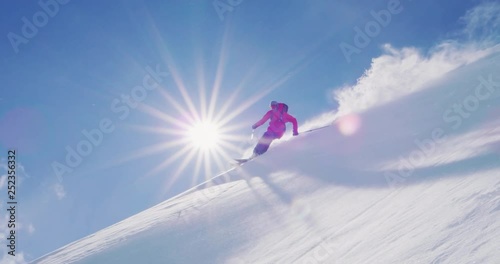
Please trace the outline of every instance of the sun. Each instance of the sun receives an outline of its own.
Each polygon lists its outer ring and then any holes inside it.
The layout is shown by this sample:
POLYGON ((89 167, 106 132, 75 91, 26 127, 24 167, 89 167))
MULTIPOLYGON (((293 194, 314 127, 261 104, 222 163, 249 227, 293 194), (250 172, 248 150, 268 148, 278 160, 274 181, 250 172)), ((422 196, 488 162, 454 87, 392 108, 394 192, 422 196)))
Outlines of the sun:
POLYGON ((189 129, 188 133, 189 139, 193 147, 197 148, 203 151, 211 150, 218 147, 220 138, 219 127, 214 123, 210 121, 202 121, 195 124, 189 129))

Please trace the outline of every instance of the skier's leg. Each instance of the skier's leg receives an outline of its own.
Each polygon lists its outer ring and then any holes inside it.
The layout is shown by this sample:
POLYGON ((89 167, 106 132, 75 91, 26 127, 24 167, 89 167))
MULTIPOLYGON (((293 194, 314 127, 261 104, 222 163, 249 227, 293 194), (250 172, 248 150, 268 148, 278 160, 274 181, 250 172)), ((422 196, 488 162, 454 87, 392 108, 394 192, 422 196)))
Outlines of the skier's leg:
POLYGON ((253 151, 255 157, 256 156, 260 155, 266 151, 264 149, 266 144, 265 142, 268 140, 266 140, 267 136, 267 132, 263 134, 263 135, 259 140, 253 151))
POLYGON ((263 143, 259 144, 255 147, 254 152, 254 156, 262 155, 263 154, 267 151, 270 145, 267 143, 263 143))
POLYGON ((268 149, 271 143, 274 139, 274 136, 269 132, 265 132, 254 149, 254 154, 255 156, 260 155, 266 152, 268 149))

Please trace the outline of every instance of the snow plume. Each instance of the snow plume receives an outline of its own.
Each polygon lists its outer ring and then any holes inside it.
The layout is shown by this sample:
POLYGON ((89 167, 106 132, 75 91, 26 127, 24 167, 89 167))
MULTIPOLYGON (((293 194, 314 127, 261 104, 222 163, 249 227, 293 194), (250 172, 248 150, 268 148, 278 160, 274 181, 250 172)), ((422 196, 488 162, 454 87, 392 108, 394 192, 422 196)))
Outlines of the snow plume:
POLYGON ((491 53, 490 49, 478 50, 471 46, 461 47, 456 43, 451 42, 447 42, 439 45, 432 51, 430 56, 423 55, 420 51, 415 48, 407 48, 397 49, 388 44, 384 45, 384 54, 377 58, 373 59, 371 68, 365 72, 355 85, 343 87, 339 90, 334 90, 334 95, 339 104, 339 114, 343 115, 352 112, 360 112, 371 107, 389 102, 424 88, 426 84, 441 77, 445 74, 463 65, 468 64, 486 56, 491 53))
POLYGON ((302 132, 317 128, 319 128, 329 124, 335 120, 337 116, 337 112, 335 111, 331 111, 322 114, 310 120, 307 120, 305 123, 300 125, 299 132, 302 132))
POLYGON ((388 44, 383 45, 383 55, 372 60, 371 67, 357 80, 356 84, 334 89, 333 94, 339 105, 339 115, 344 115, 353 112, 360 112, 374 106, 380 105, 425 88, 427 83, 434 81, 451 71, 459 67, 476 61, 489 55, 499 48, 493 40, 498 40, 498 26, 500 22, 500 3, 486 3, 469 10, 461 20, 467 24, 459 35, 468 37, 467 41, 450 40, 444 41, 433 48, 426 54, 414 47, 395 48, 388 44), (479 34, 480 31, 481 36, 475 40, 469 39, 479 34))

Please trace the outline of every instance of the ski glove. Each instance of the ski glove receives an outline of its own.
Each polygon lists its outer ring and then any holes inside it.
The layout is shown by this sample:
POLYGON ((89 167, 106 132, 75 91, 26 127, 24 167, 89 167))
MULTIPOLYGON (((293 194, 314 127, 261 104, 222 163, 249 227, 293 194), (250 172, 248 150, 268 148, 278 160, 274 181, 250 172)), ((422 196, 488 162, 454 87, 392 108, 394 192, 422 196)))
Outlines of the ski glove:
POLYGON ((293 136, 298 136, 300 134, 296 131, 294 131, 293 134, 293 136))
POLYGON ((254 130, 258 127, 255 125, 253 125, 252 128, 254 130))

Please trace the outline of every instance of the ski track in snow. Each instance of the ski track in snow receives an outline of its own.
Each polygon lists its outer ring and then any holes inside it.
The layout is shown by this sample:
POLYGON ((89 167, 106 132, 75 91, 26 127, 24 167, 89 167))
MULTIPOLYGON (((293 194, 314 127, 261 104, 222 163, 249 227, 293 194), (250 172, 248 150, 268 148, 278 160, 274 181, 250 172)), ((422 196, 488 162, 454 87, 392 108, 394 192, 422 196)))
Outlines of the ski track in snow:
POLYGON ((33 263, 255 263, 305 263, 396 263, 400 264, 435 263, 500 263, 500 132, 498 128, 500 88, 471 115, 484 117, 463 119, 460 127, 455 129, 443 120, 443 113, 455 103, 463 101, 477 84, 477 77, 492 73, 483 60, 448 73, 444 81, 433 82, 429 88, 384 105, 372 108, 359 115, 362 125, 358 133, 348 137, 341 134, 336 125, 305 134, 276 145, 265 155, 217 176, 211 183, 204 183, 160 204, 42 257, 33 263), (433 145, 435 149, 427 154, 392 186, 386 177, 388 172, 401 176, 401 163, 419 149, 414 139, 427 140, 435 128, 442 128, 447 139, 433 145))

